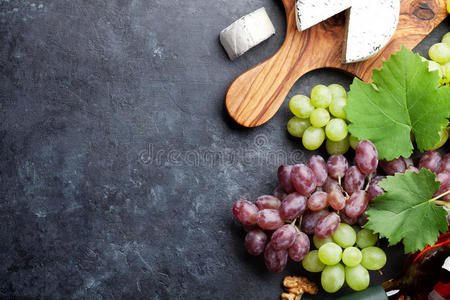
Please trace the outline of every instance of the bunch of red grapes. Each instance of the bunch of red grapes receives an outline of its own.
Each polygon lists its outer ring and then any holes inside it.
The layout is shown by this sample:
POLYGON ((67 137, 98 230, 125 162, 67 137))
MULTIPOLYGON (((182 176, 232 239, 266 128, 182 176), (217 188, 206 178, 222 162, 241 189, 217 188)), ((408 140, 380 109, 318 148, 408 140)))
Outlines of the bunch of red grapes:
POLYGON ((327 162, 319 155, 312 156, 306 164, 286 165, 280 166, 278 170, 278 178, 280 186, 275 189, 273 195, 266 195, 258 197, 254 203, 244 200, 239 200, 234 204, 233 213, 238 220, 243 224, 247 234, 245 238, 245 247, 250 255, 264 254, 265 263, 268 269, 273 272, 281 272, 286 266, 288 257, 297 262, 301 261, 309 251, 310 245, 308 234, 314 234, 317 238, 324 239, 330 237, 337 229, 341 221, 350 224, 358 223, 363 226, 367 220, 364 213, 372 199, 384 192, 377 184, 383 177, 372 177, 378 168, 378 154, 374 145, 369 140, 363 140, 357 145, 355 158, 356 166, 350 166, 346 158, 339 154, 332 155, 327 162))

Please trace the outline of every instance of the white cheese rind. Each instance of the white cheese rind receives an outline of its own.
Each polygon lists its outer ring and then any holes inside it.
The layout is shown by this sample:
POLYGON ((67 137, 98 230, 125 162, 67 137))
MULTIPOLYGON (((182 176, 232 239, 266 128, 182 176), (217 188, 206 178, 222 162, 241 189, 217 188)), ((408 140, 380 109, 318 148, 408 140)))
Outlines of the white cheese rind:
POLYGON ((351 63, 365 60, 377 54, 389 41, 395 32, 399 21, 400 5, 400 0, 360 0, 354 2, 347 17, 347 32, 346 45, 344 45, 343 57, 342 59, 343 63, 351 63))
POLYGON ((264 7, 263 7, 247 15, 242 17, 220 32, 220 38, 221 43, 231 60, 232 60, 242 55, 249 50, 267 39, 275 33, 275 29, 264 7))
POLYGON ((349 8, 352 4, 353 0, 296 0, 296 19, 297 29, 301 31, 305 30, 335 15, 349 8))

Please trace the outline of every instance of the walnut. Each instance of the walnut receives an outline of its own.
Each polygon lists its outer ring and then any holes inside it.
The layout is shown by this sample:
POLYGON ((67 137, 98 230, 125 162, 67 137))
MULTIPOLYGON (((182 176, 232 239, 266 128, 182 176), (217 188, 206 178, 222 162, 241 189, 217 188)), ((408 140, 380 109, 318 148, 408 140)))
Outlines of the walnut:
POLYGON ((287 293, 282 293, 281 298, 284 300, 300 300, 303 293, 316 294, 318 291, 316 284, 310 281, 305 277, 290 276, 286 276, 283 281, 283 285, 287 293))
POLYGON ((286 293, 282 293, 281 295, 281 299, 284 300, 297 300, 296 297, 296 295, 294 294, 286 293))
POLYGON ((313 282, 312 282, 305 277, 297 277, 297 279, 299 283, 299 287, 300 287, 307 293, 313 295, 318 293, 318 289, 317 285, 313 282))
POLYGON ((291 288, 287 289, 288 292, 292 294, 298 295, 302 295, 304 292, 305 291, 301 288, 297 288, 299 287, 295 288, 291 288))
POLYGON ((283 281, 283 286, 287 288, 295 288, 299 286, 299 283, 296 277, 292 276, 286 276, 283 281))

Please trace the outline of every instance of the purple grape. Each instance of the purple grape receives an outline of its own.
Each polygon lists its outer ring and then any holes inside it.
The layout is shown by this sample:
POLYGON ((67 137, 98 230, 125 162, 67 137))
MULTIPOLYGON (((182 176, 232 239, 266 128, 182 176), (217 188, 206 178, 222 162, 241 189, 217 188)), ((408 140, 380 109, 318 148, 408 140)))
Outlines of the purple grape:
POLYGON ((345 174, 344 183, 344 188, 346 192, 350 195, 354 192, 363 188, 365 180, 365 177, 356 166, 350 166, 352 167, 348 168, 345 174))
POLYGON ((419 172, 419 170, 414 166, 411 166, 407 167, 407 170, 414 172, 418 174, 419 172))
POLYGON ((439 173, 445 171, 446 171, 450 172, 450 153, 444 155, 441 162, 441 166, 439 170, 439 173))
POLYGON ((344 210, 340 210, 342 211, 339 211, 339 215, 341 219, 341 222, 351 225, 355 224, 357 222, 357 218, 351 218, 346 215, 344 210))
POLYGON ((357 217, 364 212, 367 207, 369 201, 367 193, 365 191, 361 190, 354 193, 351 196, 347 202, 345 207, 345 211, 346 215, 352 218, 357 217))
POLYGON ((294 243, 288 250, 289 257, 294 261, 296 262, 300 262, 306 255, 309 252, 310 248, 310 241, 308 237, 305 233, 299 231, 296 235, 295 241, 294 243))
POLYGON ((264 251, 264 258, 266 266, 270 272, 281 272, 285 267, 287 263, 288 255, 288 251, 286 250, 274 250, 272 246, 270 241, 266 246, 265 250, 264 251))
POLYGON ((333 154, 328 160, 327 164, 329 176, 333 178, 334 179, 343 178, 345 175, 345 173, 348 168, 348 162, 346 158, 343 155, 339 154, 333 154))
POLYGON ((335 189, 339 189, 340 191, 340 187, 339 184, 337 180, 333 179, 330 177, 329 176, 326 180, 326 181, 322 188, 324 189, 322 190, 328 193, 335 189))
POLYGON ((402 157, 403 160, 405 164, 406 169, 407 168, 413 166, 414 166, 414 162, 413 162, 412 158, 406 158, 402 157))
POLYGON ((302 220, 301 227, 302 231, 306 233, 307 234, 313 234, 316 226, 319 220, 324 216, 328 214, 328 210, 323 210, 314 212, 309 210, 304 213, 302 220))
POLYGON ((419 170, 423 168, 425 168, 435 173, 437 173, 441 167, 442 161, 442 157, 439 152, 435 151, 429 151, 425 153, 424 153, 419 162, 418 168, 419 170))
POLYGON ((378 184, 380 181, 386 178, 385 176, 375 176, 377 177, 373 178, 371 182, 367 191, 367 193, 369 201, 371 201, 378 196, 379 196, 384 193, 384 191, 378 184))
POLYGON ((376 171, 378 164, 378 154, 376 148, 372 142, 368 140, 364 140, 359 142, 356 148, 356 152, 355 156, 356 164, 361 173, 366 174, 374 173, 376 171))
POLYGON ((269 195, 264 195, 259 197, 255 200, 255 204, 259 210, 266 209, 277 209, 280 207, 281 203, 281 201, 277 198, 273 196, 269 195))
POLYGON ((273 234, 271 238, 271 244, 273 249, 276 250, 287 249, 292 246, 295 240, 296 236, 296 232, 295 228, 291 225, 286 224, 288 225, 284 225, 276 230, 273 234))
POLYGON ((438 196, 447 191, 450 189, 450 172, 446 171, 443 171, 436 176, 435 180, 439 182, 440 182, 440 186, 439 190, 432 196, 434 197, 438 196))
POLYGON ((382 168, 387 175, 391 175, 392 176, 396 173, 404 173, 406 169, 406 165, 404 159, 401 157, 395 159, 391 161, 381 160, 380 163, 381 168, 382 168))
POLYGON ((260 228, 267 230, 275 230, 279 228, 284 225, 284 221, 283 220, 280 216, 279 211, 275 209, 262 209, 264 210, 260 210, 257 214, 257 223, 260 228))
POLYGON ((367 208, 363 213, 359 215, 357 219, 358 225, 362 226, 366 224, 368 221, 368 217, 366 213, 366 212, 369 207, 367 207, 367 208))
POLYGON ((285 192, 281 185, 277 187, 273 192, 273 196, 277 198, 282 201, 288 194, 286 191, 285 192))
POLYGON ((277 174, 279 182, 284 191, 288 192, 286 193, 291 193, 295 191, 293 186, 292 183, 291 177, 291 173, 293 166, 291 165, 285 165, 287 164, 279 166, 277 174))
POLYGON ((339 227, 340 219, 339 215, 338 215, 334 212, 330 212, 319 220, 315 228, 314 233, 318 238, 322 239, 330 237, 337 229, 339 227))
POLYGON ((296 192, 289 194, 282 202, 279 209, 279 213, 281 217, 282 218, 286 220, 292 220, 296 218, 304 212, 306 207, 306 198, 300 194, 296 192))
POLYGON ((313 172, 310 168, 303 164, 297 164, 292 168, 291 177, 292 183, 296 191, 301 194, 305 196, 312 193, 316 188, 316 178, 313 172))
POLYGON ((323 209, 327 207, 328 205, 327 198, 328 196, 326 192, 320 191, 316 191, 311 195, 307 201, 307 206, 309 210, 314 211, 318 211, 323 209))
POLYGON ((254 255, 256 256, 262 254, 264 250, 268 239, 266 234, 265 234, 263 230, 259 229, 253 229, 247 233, 244 244, 246 249, 249 254, 254 255))
POLYGON ((345 207, 346 203, 346 200, 343 194, 340 190, 336 189, 328 193, 327 201, 330 206, 334 209, 337 210, 341 210, 345 207))
POLYGON ((319 186, 323 186, 328 176, 328 170, 327 165, 325 161, 321 156, 317 155, 313 155, 309 160, 307 164, 310 169, 312 170, 315 175, 316 179, 316 185, 319 186))
POLYGON ((251 225, 256 224, 257 220, 257 217, 258 209, 255 204, 249 201, 245 200, 240 200, 236 202, 235 203, 233 207, 233 213, 234 215, 242 224, 247 225, 251 225))

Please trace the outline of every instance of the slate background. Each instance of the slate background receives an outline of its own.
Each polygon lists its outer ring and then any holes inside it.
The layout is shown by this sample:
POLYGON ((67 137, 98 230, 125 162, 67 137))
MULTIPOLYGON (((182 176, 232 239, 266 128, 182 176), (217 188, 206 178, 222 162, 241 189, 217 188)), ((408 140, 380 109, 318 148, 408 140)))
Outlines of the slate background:
MULTIPOLYGON (((237 75, 272 55, 282 43, 285 23, 281 1, 273 0, 184 1, 174 0, 32 1, 0 0, 0 293, 0 297, 23 296, 64 299, 277 299, 281 291, 280 282, 284 275, 301 273, 300 268, 292 262, 283 274, 268 274, 261 259, 248 256, 243 247, 244 232, 233 219, 231 209, 233 202, 241 198, 252 199, 259 195, 271 192, 276 185, 276 167, 283 162, 304 162, 313 152, 301 152, 300 142, 287 136, 284 127, 290 115, 286 103, 272 121, 265 125, 251 130, 237 126, 227 115, 223 105, 226 88, 237 75), (277 35, 234 62, 229 61, 218 40, 218 32, 236 19, 264 5, 277 30, 277 35)), ((309 73, 297 82, 290 94, 308 93, 314 84, 338 82, 347 86, 353 79, 337 71, 322 70, 309 73)), ((400 248, 393 249, 383 276, 373 272, 372 282, 379 282, 392 276, 400 269, 402 257, 400 248)), ((450 28, 448 19, 416 49, 422 54, 450 28)))

